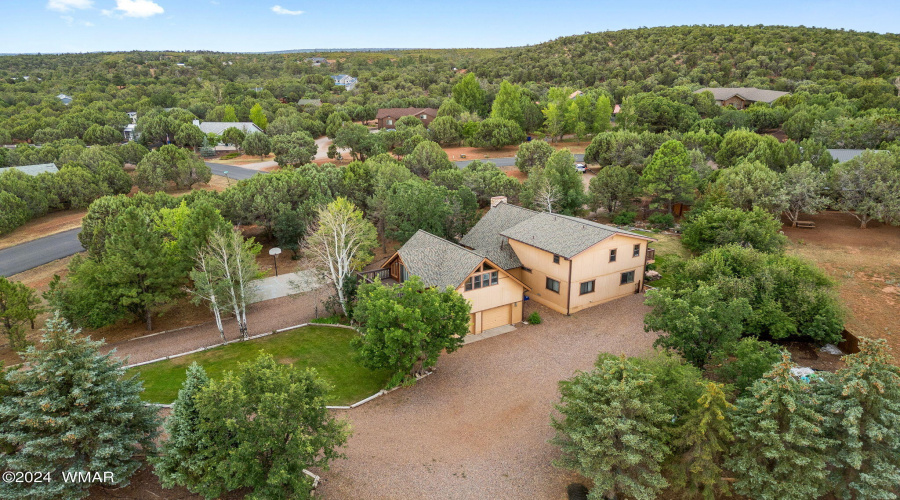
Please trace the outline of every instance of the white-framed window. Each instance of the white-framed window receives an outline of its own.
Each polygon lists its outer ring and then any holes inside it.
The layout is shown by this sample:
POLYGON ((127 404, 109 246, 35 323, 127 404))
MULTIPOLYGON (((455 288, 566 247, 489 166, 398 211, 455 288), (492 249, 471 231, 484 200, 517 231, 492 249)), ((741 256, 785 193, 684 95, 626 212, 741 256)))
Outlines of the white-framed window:
POLYGON ((393 121, 392 119, 388 119, 387 121, 387 125, 393 125, 393 121))

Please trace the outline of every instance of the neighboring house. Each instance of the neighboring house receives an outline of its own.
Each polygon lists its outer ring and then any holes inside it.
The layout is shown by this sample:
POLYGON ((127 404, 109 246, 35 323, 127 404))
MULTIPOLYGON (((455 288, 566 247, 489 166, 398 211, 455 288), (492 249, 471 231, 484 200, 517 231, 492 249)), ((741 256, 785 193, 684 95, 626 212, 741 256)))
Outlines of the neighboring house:
MULTIPOLYGON (((862 149, 826 149, 829 153, 836 162, 841 163, 848 161, 862 154, 866 150, 862 149)), ((872 150, 875 151, 888 151, 886 150, 872 150)))
POLYGON ((748 87, 746 88, 703 88, 694 92, 699 93, 707 91, 712 93, 717 104, 724 106, 732 105, 736 109, 743 109, 755 102, 773 103, 776 99, 791 93, 785 92, 748 87))
POLYGON ((206 134, 213 133, 220 136, 226 129, 234 127, 240 129, 246 134, 257 132, 263 132, 262 129, 252 122, 201 122, 198 120, 194 120, 193 124, 198 126, 203 133, 206 134))
POLYGON ((489 259, 531 289, 530 298, 560 313, 567 314, 641 291, 646 264, 654 261, 654 252, 646 247, 653 239, 641 235, 576 217, 532 211, 500 201, 488 211, 476 225, 462 238, 461 243, 489 259))
POLYGON ((385 284, 402 283, 412 276, 419 276, 426 286, 442 289, 449 287, 454 289, 471 303, 470 333, 475 334, 494 328, 523 321, 523 296, 528 287, 518 279, 485 256, 419 229, 394 255, 385 262, 379 271, 360 274, 364 277, 375 274, 379 275, 385 284))
POLYGON ((574 99, 579 96, 584 95, 583 91, 577 90, 575 91, 569 95, 569 99, 574 99))
POLYGON ((57 97, 63 104, 67 106, 72 102, 73 98, 64 94, 60 93, 57 97))
POLYGON ((308 58, 304 61, 311 62, 313 66, 317 67, 323 65, 321 64, 325 64, 327 65, 328 63, 326 59, 322 57, 310 57, 312 58, 308 58))
POLYGON ((398 119, 405 116, 415 116, 421 120, 426 129, 432 121, 436 118, 437 110, 433 108, 416 108, 410 107, 408 108, 387 108, 379 109, 376 115, 377 125, 379 129, 391 129, 395 127, 395 124, 398 119))
POLYGON ((358 82, 357 78, 344 74, 339 75, 331 75, 335 85, 339 85, 345 87, 345 90, 352 90, 358 82))
POLYGON ((136 124, 137 122, 137 112, 126 112, 130 119, 132 124, 136 124))
POLYGON ((55 163, 48 163, 46 164, 39 164, 31 165, 0 168, 0 174, 10 169, 18 170, 26 174, 33 176, 43 173, 57 173, 58 169, 55 163))
POLYGON ((322 103, 321 99, 299 99, 297 103, 298 105, 303 106, 313 106, 318 107, 322 105, 322 103))
POLYGON ((123 131, 123 135, 126 142, 134 141, 139 139, 140 135, 136 130, 136 124, 132 123, 125 126, 123 131))

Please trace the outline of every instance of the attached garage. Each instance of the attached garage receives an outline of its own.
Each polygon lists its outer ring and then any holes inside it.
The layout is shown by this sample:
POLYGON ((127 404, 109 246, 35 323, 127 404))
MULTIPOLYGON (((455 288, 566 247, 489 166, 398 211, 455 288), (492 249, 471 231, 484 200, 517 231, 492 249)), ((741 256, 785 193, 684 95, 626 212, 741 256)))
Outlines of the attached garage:
POLYGON ((482 331, 491 329, 497 327, 507 325, 511 323, 510 316, 511 304, 506 305, 486 310, 482 312, 482 322, 481 320, 482 331))

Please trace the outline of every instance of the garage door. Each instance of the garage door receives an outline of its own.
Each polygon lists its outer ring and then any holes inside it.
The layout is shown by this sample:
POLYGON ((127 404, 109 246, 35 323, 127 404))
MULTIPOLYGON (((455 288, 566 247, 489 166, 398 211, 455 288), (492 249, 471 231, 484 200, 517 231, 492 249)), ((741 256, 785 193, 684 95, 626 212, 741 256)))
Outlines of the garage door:
POLYGON ((482 330, 486 330, 497 327, 510 324, 510 305, 506 305, 497 308, 486 310, 482 312, 482 330))

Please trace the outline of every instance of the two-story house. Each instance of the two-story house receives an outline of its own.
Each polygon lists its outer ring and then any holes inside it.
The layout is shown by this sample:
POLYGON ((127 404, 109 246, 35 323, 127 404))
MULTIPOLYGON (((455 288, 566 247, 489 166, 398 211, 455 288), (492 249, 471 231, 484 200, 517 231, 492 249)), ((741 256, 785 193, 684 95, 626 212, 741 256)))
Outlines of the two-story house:
POLYGON ((353 90, 358 82, 358 79, 349 75, 343 74, 338 75, 332 75, 331 77, 334 81, 334 85, 343 86, 347 90, 353 90))
POLYGON ((503 269, 518 279, 531 289, 530 298, 562 314, 568 314, 618 298, 639 292, 642 288, 645 266, 653 260, 653 253, 646 245, 654 239, 614 227, 575 217, 534 211, 502 202, 492 208, 460 241, 463 245, 499 263, 503 269))
POLYGON ((478 253, 419 229, 394 255, 383 264, 380 270, 368 273, 362 273, 363 277, 378 276, 384 284, 402 283, 412 276, 419 276, 426 286, 444 289, 449 287, 454 289, 471 303, 470 333, 476 334, 497 327, 523 321, 522 311, 524 294, 529 288, 494 262, 478 253))
POLYGON ((476 334, 492 328, 522 321, 524 296, 562 314, 571 314, 586 308, 639 292, 642 288, 645 266, 653 261, 653 251, 647 247, 652 238, 579 218, 539 212, 501 202, 490 210, 461 240, 461 246, 420 230, 377 270, 360 274, 370 280, 377 276, 385 283, 402 282, 412 275, 420 276, 427 285, 443 288, 451 286, 472 303, 471 333, 476 334))

